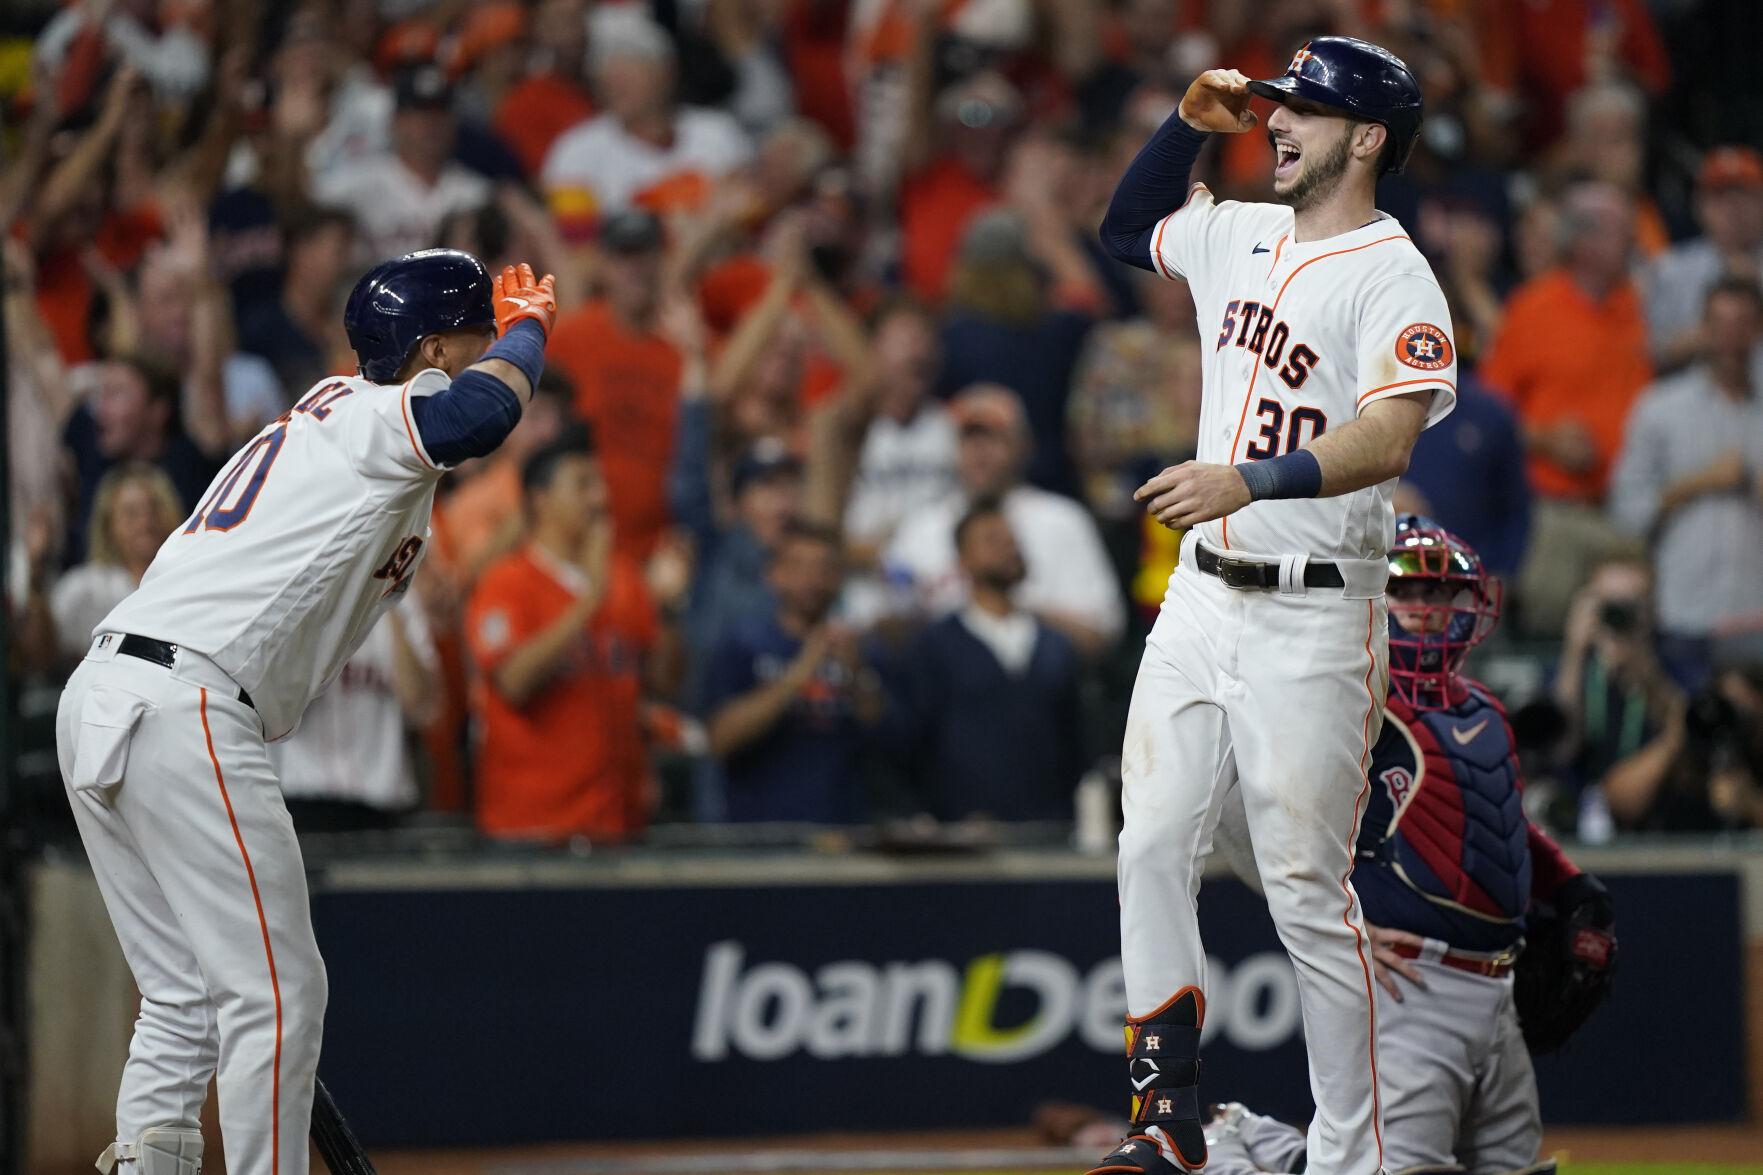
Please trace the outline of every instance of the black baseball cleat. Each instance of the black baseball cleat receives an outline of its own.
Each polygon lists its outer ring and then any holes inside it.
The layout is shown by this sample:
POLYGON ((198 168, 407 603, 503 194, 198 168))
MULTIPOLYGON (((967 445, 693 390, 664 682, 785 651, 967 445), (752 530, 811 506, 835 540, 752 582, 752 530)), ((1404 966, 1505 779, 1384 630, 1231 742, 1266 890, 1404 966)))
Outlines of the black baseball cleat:
POLYGON ((1184 1168, 1176 1166, 1164 1157, 1160 1146, 1152 1136, 1142 1134, 1128 1137, 1085 1175, 1182 1175, 1184 1168))

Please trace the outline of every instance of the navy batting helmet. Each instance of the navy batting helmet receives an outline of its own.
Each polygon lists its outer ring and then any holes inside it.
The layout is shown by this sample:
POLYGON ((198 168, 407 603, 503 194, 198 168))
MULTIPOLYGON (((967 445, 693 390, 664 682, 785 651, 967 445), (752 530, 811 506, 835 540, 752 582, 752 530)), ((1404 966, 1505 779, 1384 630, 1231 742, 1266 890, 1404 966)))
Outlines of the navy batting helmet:
POLYGON ((1341 111, 1354 118, 1383 125, 1395 145, 1386 170, 1402 172, 1417 141, 1423 114, 1423 95, 1407 64, 1383 48, 1358 38, 1331 36, 1312 39, 1297 51, 1282 78, 1250 81, 1247 87, 1256 95, 1282 103, 1297 97, 1341 111))
POLYGON ((495 327, 491 278, 483 264, 471 254, 451 249, 429 249, 410 253, 376 266, 360 279, 349 296, 344 313, 345 327, 363 376, 378 383, 392 382, 415 347, 426 336, 463 327, 495 327))

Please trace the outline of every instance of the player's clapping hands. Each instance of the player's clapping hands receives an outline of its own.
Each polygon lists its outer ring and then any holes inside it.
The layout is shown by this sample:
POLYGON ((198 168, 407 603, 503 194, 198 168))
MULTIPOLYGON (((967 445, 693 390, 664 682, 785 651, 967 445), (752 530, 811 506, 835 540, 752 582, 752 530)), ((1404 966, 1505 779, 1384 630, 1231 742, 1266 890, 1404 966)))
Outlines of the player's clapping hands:
POLYGON ((1252 499, 1242 475, 1232 466, 1189 461, 1166 469, 1145 482, 1134 494, 1134 498, 1163 525, 1172 529, 1184 529, 1231 514, 1249 504, 1252 499))
POLYGON ((537 322, 548 337, 557 316, 554 275, 547 274, 543 279, 536 279, 531 266, 524 262, 517 266, 506 266, 492 280, 492 300, 499 335, 505 335, 520 319, 531 319, 537 322))

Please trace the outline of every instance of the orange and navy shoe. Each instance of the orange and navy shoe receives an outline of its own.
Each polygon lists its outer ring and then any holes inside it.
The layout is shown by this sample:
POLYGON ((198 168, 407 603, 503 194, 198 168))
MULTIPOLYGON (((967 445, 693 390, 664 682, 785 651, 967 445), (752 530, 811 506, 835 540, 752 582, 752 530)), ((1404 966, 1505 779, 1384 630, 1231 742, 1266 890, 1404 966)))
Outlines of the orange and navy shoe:
MULTIPOLYGON (((1125 1139, 1085 1175, 1181 1175, 1185 1171, 1198 1169, 1175 1165, 1163 1156, 1163 1148, 1155 1137, 1149 1134, 1136 1134, 1125 1139)), ((1204 1163, 1204 1147, 1202 1142, 1201 1162, 1204 1163)))

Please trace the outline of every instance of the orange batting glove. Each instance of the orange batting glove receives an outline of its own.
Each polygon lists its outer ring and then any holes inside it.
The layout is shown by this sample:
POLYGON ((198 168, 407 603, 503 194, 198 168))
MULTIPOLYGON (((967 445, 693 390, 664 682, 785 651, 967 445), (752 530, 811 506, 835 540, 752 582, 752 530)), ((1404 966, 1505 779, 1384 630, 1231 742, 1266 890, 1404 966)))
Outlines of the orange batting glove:
POLYGON ((557 307, 554 289, 554 277, 548 273, 542 280, 536 280, 530 264, 522 263, 518 266, 505 266, 500 274, 493 278, 493 308, 499 335, 505 335, 517 321, 529 318, 537 322, 548 338, 557 316, 557 307))

